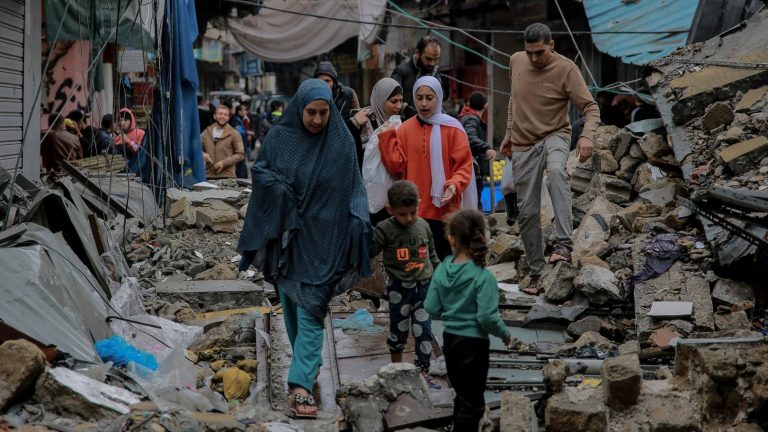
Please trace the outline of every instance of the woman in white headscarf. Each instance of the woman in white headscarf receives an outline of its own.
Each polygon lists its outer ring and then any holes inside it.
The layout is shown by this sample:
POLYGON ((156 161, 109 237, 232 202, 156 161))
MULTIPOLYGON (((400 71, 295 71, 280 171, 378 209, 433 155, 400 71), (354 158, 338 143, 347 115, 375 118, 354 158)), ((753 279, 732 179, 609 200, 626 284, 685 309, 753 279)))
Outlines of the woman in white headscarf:
POLYGON ((445 216, 463 207, 477 208, 477 191, 474 181, 471 153, 467 136, 458 120, 442 112, 443 89, 436 77, 421 77, 414 85, 413 98, 418 115, 406 121, 397 130, 384 126, 379 135, 379 143, 383 164, 393 176, 414 182, 418 186, 420 197, 418 215, 428 221, 434 237, 438 256, 442 259, 452 253, 444 232, 445 216))

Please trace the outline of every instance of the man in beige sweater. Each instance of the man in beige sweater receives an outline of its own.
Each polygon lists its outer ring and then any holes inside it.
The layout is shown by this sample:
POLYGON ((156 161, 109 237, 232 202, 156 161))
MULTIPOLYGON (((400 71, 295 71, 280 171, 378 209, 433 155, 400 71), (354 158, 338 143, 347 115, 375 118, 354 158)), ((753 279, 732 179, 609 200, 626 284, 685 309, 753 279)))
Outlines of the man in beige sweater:
POLYGON ((244 159, 244 146, 240 133, 229 124, 230 114, 230 108, 221 103, 216 109, 214 115, 215 122, 206 128, 201 134, 201 139, 203 150, 203 157, 206 167, 206 175, 208 179, 236 178, 236 164, 244 159))
POLYGON ((510 61, 511 94, 509 102, 506 135, 501 144, 501 152, 511 157, 519 212, 518 221, 524 248, 532 273, 531 283, 524 291, 530 294, 539 294, 539 280, 545 267, 544 246, 541 225, 541 189, 544 170, 548 173, 548 189, 553 203, 555 218, 555 249, 548 261, 552 263, 562 260, 570 261, 572 248, 572 200, 566 164, 569 155, 571 129, 568 117, 569 102, 573 102, 585 118, 585 125, 577 144, 580 160, 584 161, 592 155, 592 139, 600 119, 598 106, 590 93, 578 67, 569 59, 555 52, 550 29, 544 24, 534 23, 525 30, 524 39, 525 50, 512 55, 510 61))

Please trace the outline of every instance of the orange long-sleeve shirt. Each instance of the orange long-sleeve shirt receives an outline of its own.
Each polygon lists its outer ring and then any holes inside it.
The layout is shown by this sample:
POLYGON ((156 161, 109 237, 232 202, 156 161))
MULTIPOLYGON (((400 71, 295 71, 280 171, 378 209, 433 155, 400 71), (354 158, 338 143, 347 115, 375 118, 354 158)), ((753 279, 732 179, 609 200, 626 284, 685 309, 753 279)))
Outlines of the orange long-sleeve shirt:
POLYGON ((456 193, 453 199, 439 208, 434 206, 430 194, 432 183, 430 161, 430 139, 432 126, 421 121, 417 115, 404 122, 397 130, 392 129, 379 133, 379 144, 383 165, 393 176, 411 181, 417 185, 420 197, 418 215, 424 219, 443 220, 446 215, 459 209, 461 204, 461 195, 472 178, 472 158, 467 136, 461 129, 445 126, 441 126, 441 137, 444 169, 447 187, 452 184, 456 187, 456 193))

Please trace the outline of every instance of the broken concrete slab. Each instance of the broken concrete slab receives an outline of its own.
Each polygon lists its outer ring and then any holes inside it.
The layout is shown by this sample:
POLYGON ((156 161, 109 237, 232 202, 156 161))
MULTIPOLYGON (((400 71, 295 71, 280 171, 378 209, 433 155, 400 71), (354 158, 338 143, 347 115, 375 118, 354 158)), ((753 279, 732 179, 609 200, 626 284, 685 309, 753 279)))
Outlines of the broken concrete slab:
POLYGON ((501 394, 500 432, 532 432, 532 421, 534 417, 531 401, 528 397, 518 395, 510 391, 506 391, 501 394))
POLYGON ((592 206, 583 218, 580 225, 573 233, 573 258, 575 263, 578 263, 579 257, 584 256, 595 244, 607 241, 610 235, 610 228, 618 211, 618 207, 603 197, 596 197, 592 206))
POLYGON ((624 292, 616 276, 609 269, 591 264, 583 266, 578 275, 574 280, 574 288, 586 296, 590 303, 600 305, 612 302, 622 301, 624 298, 624 292))
POLYGON ((661 215, 661 208, 655 205, 648 203, 635 202, 628 207, 620 210, 617 215, 624 228, 631 231, 633 228, 634 222, 637 218, 641 217, 645 218, 654 217, 661 215))
POLYGON ((603 150, 608 150, 613 152, 617 143, 615 139, 616 135, 619 134, 620 130, 617 126, 611 125, 602 125, 597 128, 593 137, 594 147, 594 151, 597 152, 603 150))
POLYGON ((571 174, 570 183, 572 191, 581 194, 585 193, 589 187, 595 172, 589 169, 576 167, 571 174))
POLYGON ((602 384, 604 388, 605 404, 612 409, 621 410, 626 409, 635 404, 641 391, 642 385, 642 371, 640 366, 639 357, 635 354, 606 358, 603 363, 602 372, 602 384))
POLYGON ((751 322, 745 311, 738 311, 736 312, 721 314, 716 314, 714 317, 716 330, 750 330, 752 326, 751 322))
POLYGON ((225 280, 233 280, 237 279, 237 273, 231 268, 229 264, 218 264, 212 268, 199 273, 193 278, 197 281, 205 281, 214 280, 218 281, 225 280))
POLYGON ((167 189, 167 198, 174 202, 186 197, 193 206, 205 205, 207 200, 219 200, 223 201, 232 200, 236 200, 240 197, 241 192, 236 190, 216 189, 200 191, 191 191, 173 188, 167 189))
POLYGON ((588 308, 587 306, 561 306, 545 303, 538 303, 533 305, 526 315, 524 320, 524 324, 528 324, 533 322, 550 321, 565 321, 572 322, 588 308))
POLYGON ((492 272, 498 283, 508 283, 515 282, 517 278, 517 264, 514 262, 505 262, 486 267, 488 270, 492 272))
POLYGON ((616 173, 616 176, 621 180, 629 182, 633 177, 637 168, 638 168, 643 161, 644 160, 640 159, 634 158, 630 156, 626 156, 621 159, 619 163, 619 169, 616 173))
POLYGON ((664 136, 653 133, 648 133, 641 138, 638 142, 646 160, 651 160, 654 158, 659 158, 671 153, 672 153, 672 149, 669 146, 664 136))
POLYGON ((613 155, 615 160, 619 161, 627 155, 631 146, 633 142, 634 138, 629 130, 623 129, 615 135, 613 139, 614 143, 612 146, 614 149, 614 153, 613 155))
POLYGON ((738 281, 730 279, 718 279, 712 292, 712 298, 726 305, 731 305, 742 304, 746 302, 755 303, 755 296, 753 288, 748 284, 738 281))
POLYGON ((42 351, 34 344, 25 340, 9 340, 0 345, 0 413, 13 404, 28 400, 34 392, 35 382, 45 369, 45 357, 42 351))
POLYGON ((220 232, 233 233, 237 230, 239 217, 237 212, 231 208, 199 207, 196 211, 196 220, 198 225, 209 229, 215 232, 220 232))
POLYGON ((646 314, 654 318, 668 318, 691 317, 693 310, 693 302, 689 301, 656 301, 651 304, 650 311, 646 314))
POLYGON ((490 242, 490 259, 492 264, 514 261, 521 257, 523 252, 521 240, 518 236, 507 234, 501 234, 490 242))
POLYGON ((555 303, 561 303, 567 300, 571 295, 573 291, 573 280, 578 274, 578 270, 570 263, 564 261, 560 261, 549 271, 547 272, 541 280, 540 285, 544 290, 543 297, 546 300, 555 303))
POLYGON ((112 419, 130 412, 130 406, 140 402, 140 398, 133 393, 123 389, 105 384, 63 367, 45 370, 37 382, 34 397, 36 401, 44 404, 55 412, 70 415, 83 420, 96 421, 107 419, 112 419))
POLYGON ((593 169, 598 172, 611 174, 615 172, 619 169, 619 164, 613 156, 613 152, 609 149, 602 149, 595 152, 592 157, 593 169))
POLYGON ((596 316, 591 315, 584 318, 574 322, 568 325, 567 329, 567 333, 571 336, 575 338, 579 338, 583 334, 589 331, 599 333, 604 322, 603 320, 596 316))
POLYGON ((756 103, 763 99, 768 92, 768 86, 763 86, 758 88, 752 89, 743 94, 743 95, 737 104, 735 108, 735 112, 749 112, 753 107, 756 103))
POLYGON ((559 358, 548 362, 543 369, 543 378, 547 392, 550 393, 557 393, 562 391, 565 385, 565 382, 569 374, 569 368, 567 363, 559 358))
POLYGON ((263 300, 272 290, 246 280, 209 280, 207 281, 171 281, 161 282, 156 285, 156 291, 159 298, 168 302, 187 301, 192 308, 199 312, 215 310, 253 307, 260 306, 263 300))
POLYGON ((747 172, 754 168, 764 157, 768 156, 768 137, 763 136, 759 136, 730 146, 720 152, 720 158, 726 163, 733 173, 739 175, 747 172))
POLYGON ((646 185, 639 191, 639 196, 654 205, 663 208, 675 202, 675 195, 683 193, 683 188, 676 182, 668 178, 663 178, 646 185))
POLYGON ((545 411, 545 425, 547 431, 556 432, 570 432, 574 431, 587 432, 603 432, 608 430, 608 411, 603 403, 601 391, 597 389, 579 390, 569 387, 562 392, 556 394, 548 399, 545 411))

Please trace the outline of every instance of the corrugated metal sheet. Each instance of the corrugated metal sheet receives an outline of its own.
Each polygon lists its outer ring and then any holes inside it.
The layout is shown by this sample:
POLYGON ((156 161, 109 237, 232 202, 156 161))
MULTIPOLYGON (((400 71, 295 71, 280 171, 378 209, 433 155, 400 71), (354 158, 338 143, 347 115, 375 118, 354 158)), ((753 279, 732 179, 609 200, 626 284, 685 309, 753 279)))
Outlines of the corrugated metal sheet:
POLYGON ((24 52, 24 18, 25 10, 24 2, 20 0, 0 0, 0 166, 6 169, 13 169, 21 146, 22 138, 22 132, 24 52))
POLYGON ((623 62, 630 64, 643 65, 658 59, 670 53, 680 46, 685 45, 699 0, 638 0, 634 2, 627 2, 620 0, 583 0, 586 13, 592 32, 653 31, 663 31, 668 33, 645 34, 629 33, 593 34, 593 41, 599 50, 609 55, 622 58, 623 62))

